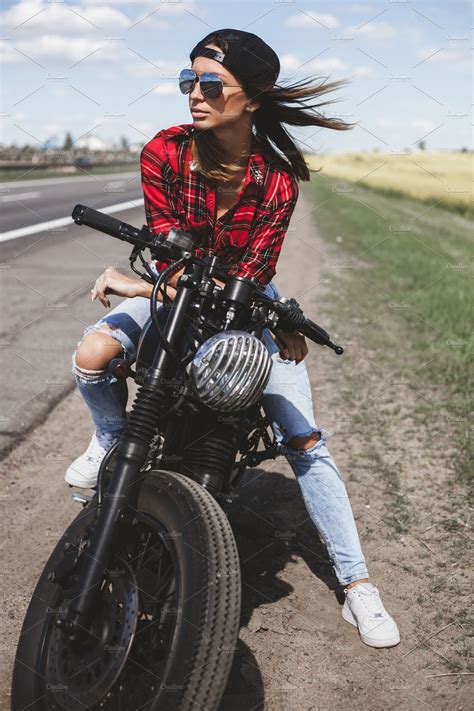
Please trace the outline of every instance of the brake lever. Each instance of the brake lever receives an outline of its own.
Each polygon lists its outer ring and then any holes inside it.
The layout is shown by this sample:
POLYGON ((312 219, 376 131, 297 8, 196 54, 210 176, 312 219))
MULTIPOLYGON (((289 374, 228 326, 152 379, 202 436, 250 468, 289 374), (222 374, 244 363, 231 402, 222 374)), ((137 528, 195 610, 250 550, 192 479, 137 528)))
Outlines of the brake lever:
POLYGON ((278 329, 281 330, 291 332, 297 331, 316 343, 327 346, 334 350, 337 355, 341 355, 344 351, 343 347, 333 343, 330 338, 330 335, 320 326, 305 316, 298 303, 294 298, 281 297, 278 299, 272 299, 264 295, 268 299, 272 302, 272 309, 276 312, 279 317, 278 329))

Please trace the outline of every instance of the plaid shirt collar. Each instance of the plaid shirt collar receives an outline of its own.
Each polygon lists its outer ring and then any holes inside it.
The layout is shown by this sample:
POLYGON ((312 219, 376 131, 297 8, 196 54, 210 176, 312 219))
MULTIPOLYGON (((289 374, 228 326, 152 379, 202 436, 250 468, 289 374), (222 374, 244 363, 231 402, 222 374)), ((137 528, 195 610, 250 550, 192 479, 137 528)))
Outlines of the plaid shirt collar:
MULTIPOLYGON (((257 187, 263 185, 265 174, 265 161, 260 141, 252 133, 252 138, 251 153, 248 162, 244 185, 244 190, 248 183, 255 183, 257 187)), ((186 140, 190 143, 190 141, 195 132, 196 128, 193 124, 181 124, 168 129, 168 137, 186 140)))

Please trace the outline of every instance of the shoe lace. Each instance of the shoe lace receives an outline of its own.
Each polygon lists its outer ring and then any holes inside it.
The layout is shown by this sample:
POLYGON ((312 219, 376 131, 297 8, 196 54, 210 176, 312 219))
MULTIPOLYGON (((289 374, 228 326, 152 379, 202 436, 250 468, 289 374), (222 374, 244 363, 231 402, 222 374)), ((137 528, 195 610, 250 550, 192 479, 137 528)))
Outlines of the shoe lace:
POLYGON ((88 447, 86 453, 86 460, 91 462, 96 463, 102 460, 105 455, 107 451, 114 442, 114 438, 110 437, 108 442, 104 440, 100 441, 96 434, 94 434, 88 447))
POLYGON ((383 617, 386 613, 382 602, 380 596, 378 589, 375 587, 372 589, 367 590, 365 595, 361 596, 364 602, 366 608, 371 617, 379 618, 383 617))
POLYGON ((369 616, 373 619, 379 619, 385 617, 386 612, 380 597, 379 591, 376 586, 366 588, 364 584, 356 585, 352 589, 357 597, 363 604, 369 616))

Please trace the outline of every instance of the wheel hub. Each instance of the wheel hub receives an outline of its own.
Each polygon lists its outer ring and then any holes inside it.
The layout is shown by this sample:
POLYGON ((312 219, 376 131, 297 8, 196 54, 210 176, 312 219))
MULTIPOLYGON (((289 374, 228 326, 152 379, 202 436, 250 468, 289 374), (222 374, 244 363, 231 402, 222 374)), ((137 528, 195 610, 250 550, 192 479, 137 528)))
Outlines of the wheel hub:
POLYGON ((133 572, 126 562, 120 559, 115 570, 109 570, 97 599, 92 622, 84 638, 79 641, 72 641, 55 624, 52 631, 46 668, 46 687, 51 700, 51 706, 69 711, 83 710, 92 707, 103 699, 118 678, 126 662, 134 638, 137 622, 139 604, 137 583, 133 572))

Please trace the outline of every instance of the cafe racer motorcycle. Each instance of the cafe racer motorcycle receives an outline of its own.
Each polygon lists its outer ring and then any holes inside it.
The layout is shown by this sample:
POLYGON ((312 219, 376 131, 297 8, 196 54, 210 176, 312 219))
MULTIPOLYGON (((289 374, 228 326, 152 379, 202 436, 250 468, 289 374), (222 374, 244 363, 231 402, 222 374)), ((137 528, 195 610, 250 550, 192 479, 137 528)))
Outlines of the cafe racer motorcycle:
POLYGON ((153 285, 149 317, 141 333, 134 370, 125 359, 115 358, 109 365, 116 377, 132 377, 139 386, 122 436, 103 458, 94 495, 72 494, 83 506, 55 547, 39 579, 26 612, 16 653, 12 686, 13 711, 81 711, 85 709, 174 711, 217 710, 228 678, 238 638, 241 598, 239 555, 226 510, 247 467, 253 467, 280 454, 259 402, 271 372, 271 357, 262 339, 263 329, 298 331, 315 343, 343 352, 322 328, 305 316, 294 298, 270 299, 253 279, 228 275, 216 255, 199 254, 191 234, 178 228, 156 235, 145 225, 140 229, 78 203, 71 214, 76 225, 85 225, 132 244, 130 267, 153 285), (171 262, 157 278, 142 255, 147 249, 153 258, 171 262), (169 277, 184 266, 173 301, 165 291, 169 277), (156 307, 159 292, 162 296, 161 308, 156 307), (139 258, 144 272, 135 267, 139 258))

